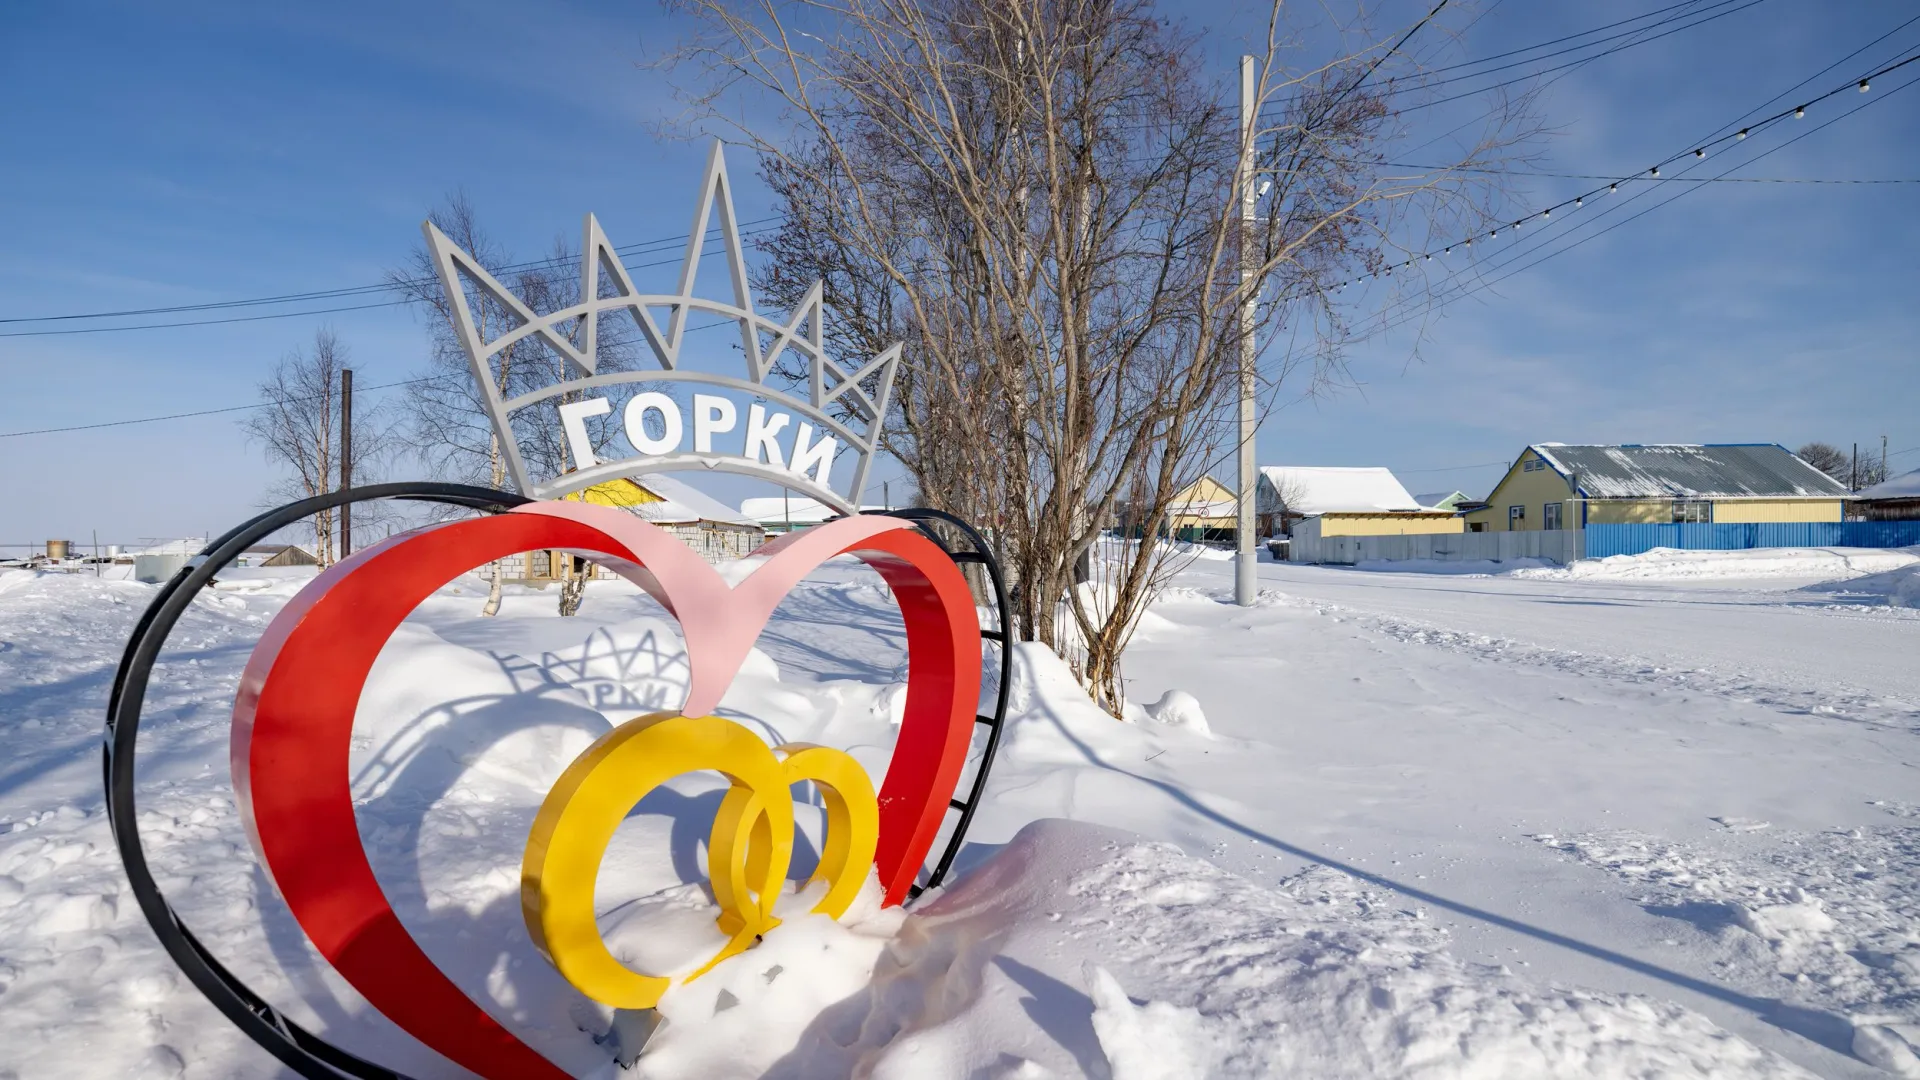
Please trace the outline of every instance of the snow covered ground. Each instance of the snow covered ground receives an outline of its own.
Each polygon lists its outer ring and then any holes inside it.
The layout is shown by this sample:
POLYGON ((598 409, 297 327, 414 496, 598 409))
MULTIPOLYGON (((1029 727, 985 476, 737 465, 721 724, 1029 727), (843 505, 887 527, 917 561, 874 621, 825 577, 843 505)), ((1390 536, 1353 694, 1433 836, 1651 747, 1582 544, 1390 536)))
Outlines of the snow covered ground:
MULTIPOLYGON (((569 990, 533 950, 519 921, 517 867, 532 814, 559 767, 613 721, 674 700, 686 675, 672 621, 621 582, 594 583, 579 619, 553 618, 553 595, 513 590, 502 618, 481 620, 472 583, 444 589, 388 646, 359 716, 354 766, 364 839, 400 915, 434 958, 509 1027, 577 1075, 601 1077, 1181 1077, 1920 1077, 1920 611, 1897 605, 1913 556, 1767 575, 1560 572, 1453 576, 1263 564, 1260 604, 1231 608, 1231 563, 1197 559, 1147 621, 1125 665, 1134 722, 1118 724, 1094 710, 1051 654, 1026 648, 1015 668, 1014 716, 957 881, 899 915, 868 910, 845 925, 799 916, 662 1004, 668 1021, 635 1071, 620 1071, 595 1039, 611 1018, 569 990)), ((0 1076, 286 1076, 171 971, 125 890, 100 808, 98 730, 115 659, 152 586, 0 571, 0 933, 0 1076)), ((266 621, 304 579, 298 572, 248 572, 200 599, 182 622, 155 678, 142 744, 141 829, 164 886, 191 926, 240 976, 299 1020, 415 1076, 459 1075, 372 1012, 316 957, 258 871, 230 800, 225 743, 233 680, 266 621)), ((836 564, 790 596, 722 708, 776 738, 840 745, 878 774, 887 760, 903 662, 898 619, 876 577, 836 564)), ((694 775, 650 796, 617 836, 599 883, 603 928, 624 959, 653 971, 684 970, 709 932, 702 845, 721 781, 694 775)))

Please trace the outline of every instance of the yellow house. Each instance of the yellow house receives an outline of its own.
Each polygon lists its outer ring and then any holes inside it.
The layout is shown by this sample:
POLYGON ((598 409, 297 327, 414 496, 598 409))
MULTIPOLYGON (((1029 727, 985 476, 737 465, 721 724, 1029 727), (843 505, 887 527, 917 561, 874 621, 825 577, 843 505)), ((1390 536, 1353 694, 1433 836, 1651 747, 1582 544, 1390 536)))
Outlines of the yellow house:
POLYGON ((1176 494, 1168 509, 1168 522, 1175 535, 1182 535, 1182 530, 1233 530, 1237 524, 1237 500, 1236 493, 1211 476, 1203 476, 1176 494))
MULTIPOLYGON (((563 497, 569 501, 579 501, 626 510, 673 533, 710 562, 722 562, 752 553, 766 538, 766 531, 757 523, 681 481, 657 474, 639 478, 615 478, 563 497)), ((524 552, 520 576, 508 579, 538 586, 563 577, 567 573, 569 554, 561 550, 524 552)), ((607 572, 582 560, 573 569, 590 577, 610 577, 607 572)))
POLYGON ((1848 493, 1842 485, 1777 444, 1729 444, 1573 445, 1545 443, 1527 446, 1481 507, 1465 514, 1468 531, 1521 531, 1583 528, 1587 524, 1672 523, 1841 522, 1848 493))

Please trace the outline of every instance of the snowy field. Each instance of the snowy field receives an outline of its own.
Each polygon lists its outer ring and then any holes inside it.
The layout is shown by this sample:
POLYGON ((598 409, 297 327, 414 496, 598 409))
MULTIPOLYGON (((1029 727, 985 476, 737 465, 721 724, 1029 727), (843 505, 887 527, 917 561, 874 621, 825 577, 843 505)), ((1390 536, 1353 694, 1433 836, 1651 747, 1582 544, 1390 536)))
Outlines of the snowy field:
MULTIPOLYGON (((1192 1078, 1920 1077, 1920 562, 1909 552, 1809 552, 1798 555, 1673 553, 1498 574, 1263 565, 1259 605, 1230 607, 1231 564, 1197 559, 1146 621, 1124 667, 1136 711, 1124 725, 1095 711, 1050 654, 1027 649, 1016 668, 1013 716, 958 879, 901 915, 868 909, 845 925, 795 915, 758 947, 668 995, 661 1032, 635 1070, 621 1071, 598 1042, 611 1018, 565 986, 533 949, 519 920, 517 867, 534 810, 561 766, 614 721, 677 701, 686 673, 672 621, 623 583, 595 583, 579 619, 554 618, 552 593, 510 592, 503 618, 481 619, 473 583, 443 589, 387 647, 357 719, 354 774, 364 840, 401 917, 445 970, 517 1034, 579 1077, 1192 1078)), ((0 1069, 10 1078, 291 1076, 234 1030, 168 965, 125 889, 100 807, 98 734, 114 661, 154 587, 85 577, 0 571, 0 1069)), ((157 671, 143 731, 140 828, 163 885, 201 941, 292 1017, 414 1076, 461 1075, 372 1013, 315 955, 258 871, 232 804, 226 761, 231 688, 264 623, 306 579, 297 572, 240 572, 192 606, 157 671)), ((822 741, 884 770, 904 667, 898 618, 876 577, 834 563, 788 598, 722 708, 779 741, 822 741)), ((622 958, 651 971, 684 970, 712 940, 701 844, 721 791, 718 777, 691 776, 648 798, 620 831, 599 882, 603 931, 622 958)))

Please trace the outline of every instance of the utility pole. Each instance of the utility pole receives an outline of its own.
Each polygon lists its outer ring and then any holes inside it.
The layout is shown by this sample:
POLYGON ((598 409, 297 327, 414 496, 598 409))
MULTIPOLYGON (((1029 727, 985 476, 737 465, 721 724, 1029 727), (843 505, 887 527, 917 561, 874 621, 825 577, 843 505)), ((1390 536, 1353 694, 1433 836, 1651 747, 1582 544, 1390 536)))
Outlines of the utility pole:
POLYGON ((1241 149, 1237 176, 1240 198, 1240 236, 1239 240, 1240 286, 1242 290, 1238 470, 1235 588, 1235 604, 1245 607, 1253 604, 1256 588, 1254 544, 1255 520, 1255 347, 1254 336, 1256 313, 1250 252, 1256 199, 1253 160, 1253 146, 1257 112, 1255 98, 1255 57, 1244 54, 1241 60, 1241 149))
MULTIPOLYGON (((340 433, 340 487, 343 492, 352 487, 352 409, 353 373, 351 369, 343 369, 340 433)), ((339 513, 340 530, 338 559, 345 559, 351 552, 351 504, 342 504, 339 513)))
POLYGON ((1883 483, 1890 478, 1888 471, 1888 435, 1882 434, 1882 467, 1880 471, 1880 479, 1883 483))
POLYGON ((1852 446, 1852 462, 1851 466, 1849 490, 1854 492, 1859 489, 1858 479, 1859 475, 1858 469, 1859 457, 1857 441, 1852 446))

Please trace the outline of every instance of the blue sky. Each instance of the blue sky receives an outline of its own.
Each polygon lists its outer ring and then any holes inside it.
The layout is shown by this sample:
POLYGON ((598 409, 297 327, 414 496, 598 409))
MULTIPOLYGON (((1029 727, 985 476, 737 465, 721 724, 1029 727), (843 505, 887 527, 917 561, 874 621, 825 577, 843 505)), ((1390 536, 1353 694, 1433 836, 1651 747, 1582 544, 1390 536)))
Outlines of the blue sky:
MULTIPOLYGON (((658 76, 639 65, 680 31, 651 5, 341 5, 42 6, 9 11, 0 38, 0 316, 9 318, 229 300, 370 283, 404 259, 426 210, 456 187, 472 195, 490 228, 518 252, 536 256, 592 209, 619 245, 683 232, 705 147, 655 139, 648 124, 675 111, 658 76)), ((1260 433, 1263 463, 1389 465, 1415 490, 1484 490, 1526 442, 1827 441, 1920 448, 1916 286, 1920 185, 1717 184, 1445 308, 1424 325, 1358 344, 1348 355, 1357 388, 1277 409, 1260 433)), ((1706 25, 1586 64, 1545 89, 1538 110, 1552 132, 1535 143, 1538 171, 1622 175, 1674 154, 1918 13, 1910 4, 1766 0, 1706 25)), ((379 309, 191 328, 0 338, 0 433, 246 404, 275 359, 330 324, 350 346, 361 386, 403 380, 420 366, 425 333, 405 309, 379 309)), ((227 415, 0 440, 0 545, 67 536, 124 542, 221 530, 263 503, 272 473, 227 415)), ((1920 90, 1899 94, 1780 150, 1735 177, 1920 179, 1920 90)), ((1658 0, 1602 5, 1488 1, 1456 43, 1430 38, 1436 64, 1490 55, 1665 6, 1658 0)), ((1190 9, 1224 87, 1265 6, 1243 3, 1190 9)), ((1701 164, 1706 176, 1920 76, 1918 64, 1701 164)), ((1808 97, 1920 46, 1919 22, 1797 92, 1808 97)), ((1508 177, 1515 206, 1548 205, 1591 185, 1571 178, 1508 177)), ((733 160, 743 218, 765 212, 747 161, 733 160)), ((1467 113, 1409 117, 1415 136, 1440 133, 1467 113)), ((1347 293, 1360 316, 1387 298, 1380 287, 1347 293)), ((1381 26, 1417 15, 1412 4, 1388 4, 1381 26)), ((1554 229, 1571 229, 1584 211, 1556 214, 1554 229)), ((669 290, 672 267, 657 267, 652 287, 669 290)), ((1920 468, 1920 451, 1893 463, 1920 468)))

